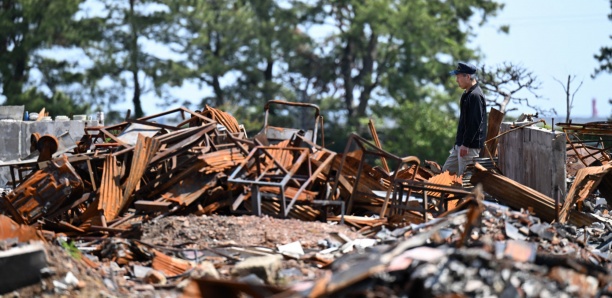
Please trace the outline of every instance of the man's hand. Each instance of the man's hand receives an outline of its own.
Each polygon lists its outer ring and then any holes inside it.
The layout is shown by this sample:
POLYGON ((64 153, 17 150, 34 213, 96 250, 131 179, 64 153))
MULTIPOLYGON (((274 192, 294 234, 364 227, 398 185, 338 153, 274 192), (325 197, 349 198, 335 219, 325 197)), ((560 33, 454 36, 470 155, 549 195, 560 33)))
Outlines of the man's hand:
POLYGON ((468 153, 468 147, 466 147, 462 145, 459 148, 459 156, 462 157, 466 156, 468 153))

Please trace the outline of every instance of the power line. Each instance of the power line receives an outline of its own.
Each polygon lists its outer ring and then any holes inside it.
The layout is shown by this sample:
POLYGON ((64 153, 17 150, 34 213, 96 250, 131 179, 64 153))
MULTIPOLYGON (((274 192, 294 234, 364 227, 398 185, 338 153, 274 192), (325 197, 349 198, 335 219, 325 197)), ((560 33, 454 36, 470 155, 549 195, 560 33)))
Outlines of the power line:
POLYGON ((589 18, 601 20, 606 19, 608 21, 607 14, 586 14, 584 15, 539 15, 525 16, 509 18, 508 19, 498 18, 498 20, 507 21, 521 21, 526 20, 524 21, 535 20, 552 20, 556 19, 569 20, 580 20, 589 18))

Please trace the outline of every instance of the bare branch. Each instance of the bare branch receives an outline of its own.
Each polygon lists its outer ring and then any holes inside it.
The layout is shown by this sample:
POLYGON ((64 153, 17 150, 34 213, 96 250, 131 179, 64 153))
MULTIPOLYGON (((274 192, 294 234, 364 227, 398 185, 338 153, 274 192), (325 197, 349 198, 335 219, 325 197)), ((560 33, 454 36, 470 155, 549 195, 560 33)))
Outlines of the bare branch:
POLYGON ((537 111, 542 110, 536 106, 530 105, 525 98, 516 97, 516 94, 523 90, 527 91, 533 95, 536 100, 542 97, 536 91, 540 89, 541 85, 536 76, 530 71, 521 66, 508 62, 502 64, 489 69, 483 65, 481 69, 482 76, 480 81, 482 89, 488 92, 489 96, 493 96, 493 98, 488 100, 488 105, 499 107, 499 111, 504 112, 515 110, 517 108, 508 109, 509 103, 525 105, 537 111))

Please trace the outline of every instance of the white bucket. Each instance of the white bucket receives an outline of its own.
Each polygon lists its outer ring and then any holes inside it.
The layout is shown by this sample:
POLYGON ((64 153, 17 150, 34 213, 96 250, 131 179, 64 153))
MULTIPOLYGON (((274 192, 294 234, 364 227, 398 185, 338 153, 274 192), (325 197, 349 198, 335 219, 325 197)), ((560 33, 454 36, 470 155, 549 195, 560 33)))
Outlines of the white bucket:
POLYGON ((86 115, 74 115, 73 118, 73 120, 85 121, 87 117, 86 115))

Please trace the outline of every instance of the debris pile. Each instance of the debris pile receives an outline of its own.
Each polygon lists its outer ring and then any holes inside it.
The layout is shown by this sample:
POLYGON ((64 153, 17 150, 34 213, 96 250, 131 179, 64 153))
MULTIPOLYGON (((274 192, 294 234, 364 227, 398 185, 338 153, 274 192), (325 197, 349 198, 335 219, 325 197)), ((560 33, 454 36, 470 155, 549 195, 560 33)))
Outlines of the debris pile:
MULTIPOLYGON (((78 263, 80 269, 67 272, 47 269, 60 266, 48 258, 45 271, 33 281, 45 285, 27 293, 80 294, 92 276, 99 282, 89 290, 118 294, 184 296, 268 296, 332 297, 352 295, 388 296, 408 294, 421 297, 449 295, 482 296, 588 296, 605 295, 612 285, 608 277, 612 227, 607 210, 609 195, 609 158, 605 150, 590 151, 593 145, 578 147, 568 139, 568 169, 568 179, 574 182, 564 201, 549 197, 502 175, 486 157, 472 167, 470 178, 441 173, 439 165, 411 156, 401 158, 382 149, 374 125, 370 124, 373 142, 352 133, 342 154, 328 150, 316 140, 323 140, 323 119, 316 105, 271 100, 265 107, 265 125, 260 133, 250 138, 232 115, 208 106, 201 112, 180 108, 110 126, 86 127, 83 137, 68 151, 58 152, 57 139, 52 136, 30 136, 35 161, 0 164, 11 168, 12 190, 1 195, 0 253, 9 252, 7 261, 23 254, 27 242, 42 241, 46 250, 62 247, 66 257, 78 263), (305 109, 314 113, 311 127, 289 128, 269 125, 268 114, 272 107, 305 109), (179 124, 169 125, 160 118, 177 115, 179 124), (585 167, 575 166, 578 159, 585 167)), ((1 290, 8 293, 22 286, 15 286, 1 290)), ((489 156, 497 150, 488 147, 489 156)))

